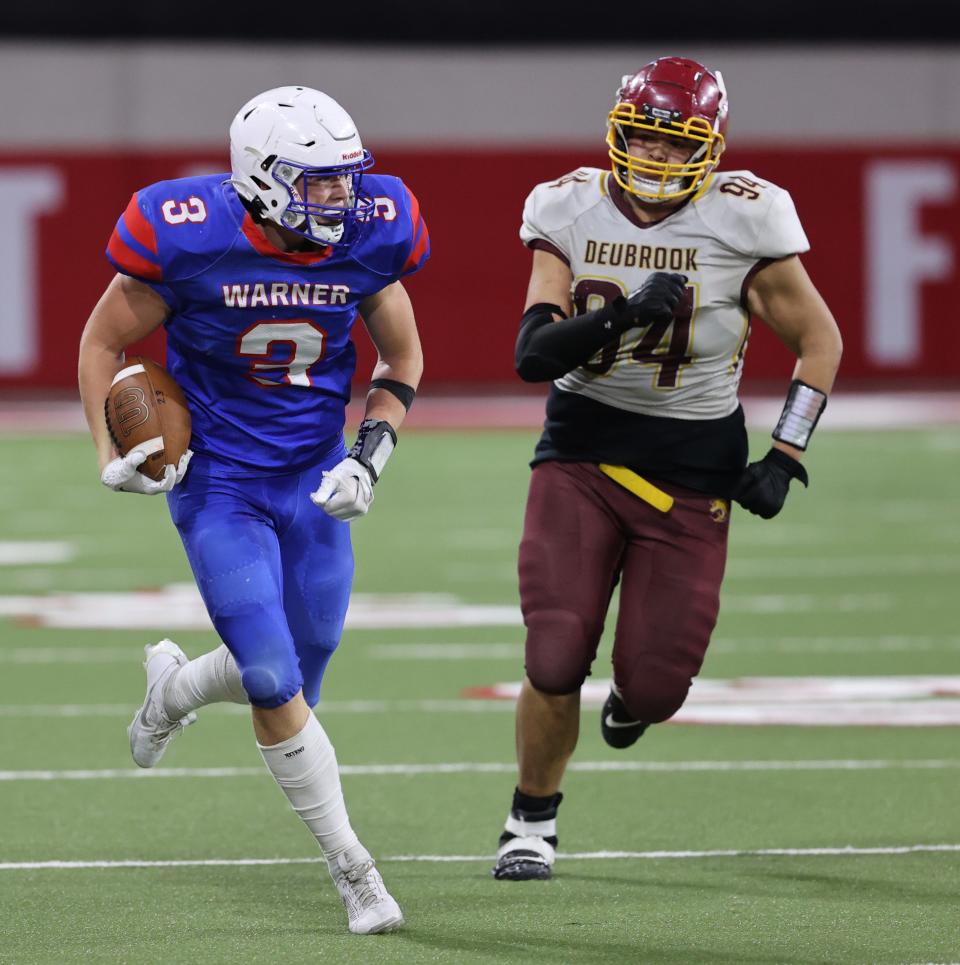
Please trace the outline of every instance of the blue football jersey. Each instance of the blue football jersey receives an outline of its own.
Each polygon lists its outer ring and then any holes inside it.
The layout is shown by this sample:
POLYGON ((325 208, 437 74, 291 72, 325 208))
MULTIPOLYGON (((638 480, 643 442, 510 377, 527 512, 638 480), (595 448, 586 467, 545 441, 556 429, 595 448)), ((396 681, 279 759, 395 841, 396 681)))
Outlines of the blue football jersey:
POLYGON ((429 235, 415 197, 398 177, 365 175, 362 188, 376 199, 376 215, 366 226, 361 239, 347 249, 329 247, 309 252, 285 252, 272 246, 247 212, 225 174, 158 182, 137 192, 118 221, 106 253, 117 270, 147 284, 160 294, 171 310, 166 322, 167 368, 186 394, 193 422, 192 448, 222 462, 224 475, 240 476, 293 472, 318 460, 340 444, 356 357, 351 335, 360 301, 422 266, 430 251, 429 235))

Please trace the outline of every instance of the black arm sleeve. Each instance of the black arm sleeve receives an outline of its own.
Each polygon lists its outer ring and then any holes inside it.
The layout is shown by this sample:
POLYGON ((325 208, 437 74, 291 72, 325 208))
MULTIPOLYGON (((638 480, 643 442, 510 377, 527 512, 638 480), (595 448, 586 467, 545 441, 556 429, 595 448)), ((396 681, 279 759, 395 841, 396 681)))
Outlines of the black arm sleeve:
POLYGON ((588 361, 602 347, 620 336, 627 321, 621 314, 626 302, 622 297, 600 310, 554 321, 553 314, 563 314, 561 307, 547 303, 538 303, 530 307, 523 315, 515 349, 515 369, 520 378, 528 382, 552 381, 588 361))

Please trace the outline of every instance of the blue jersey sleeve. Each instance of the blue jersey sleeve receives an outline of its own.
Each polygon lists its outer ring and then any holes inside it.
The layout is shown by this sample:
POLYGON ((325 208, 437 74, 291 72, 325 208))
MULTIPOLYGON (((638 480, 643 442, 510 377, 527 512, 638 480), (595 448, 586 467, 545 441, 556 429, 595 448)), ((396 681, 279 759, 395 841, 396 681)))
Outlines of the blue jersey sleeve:
POLYGON ((176 306, 177 298, 168 283, 167 272, 164 267, 153 216, 153 207, 150 202, 148 187, 133 194, 127 207, 117 222, 106 249, 106 257, 117 270, 149 286, 171 307, 176 306))
POLYGON ((232 216, 227 208, 221 187, 227 175, 210 175, 155 183, 136 192, 118 221, 107 247, 106 256, 117 270, 151 286, 172 309, 177 307, 182 283, 208 268, 227 251, 240 229, 241 220, 232 216))
POLYGON ((138 191, 131 198, 125 210, 118 220, 106 249, 106 256, 118 271, 147 283, 162 283, 163 277, 155 228, 147 214, 148 210, 138 191))

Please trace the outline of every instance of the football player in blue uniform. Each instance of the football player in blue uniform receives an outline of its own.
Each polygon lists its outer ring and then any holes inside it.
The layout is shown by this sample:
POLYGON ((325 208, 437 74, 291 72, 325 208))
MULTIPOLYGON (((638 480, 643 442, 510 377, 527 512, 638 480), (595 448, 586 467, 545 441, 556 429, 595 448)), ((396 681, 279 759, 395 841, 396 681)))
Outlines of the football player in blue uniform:
POLYGON ((365 174, 373 162, 348 114, 330 96, 302 86, 266 91, 243 106, 230 127, 232 173, 159 182, 135 193, 109 241, 107 256, 118 271, 88 320, 80 346, 80 389, 105 485, 114 490, 146 494, 164 493, 222 647, 192 661, 169 639, 145 648, 146 696, 129 729, 132 755, 140 767, 153 767, 202 705, 223 701, 250 703, 257 745, 272 775, 319 843, 355 934, 389 931, 403 923, 402 913, 349 823, 333 747, 314 713, 323 672, 341 636, 352 581, 353 560, 348 522, 366 513, 423 369, 415 318, 401 278, 420 268, 430 253, 428 232, 413 194, 398 178, 365 174), (167 368, 186 394, 192 419, 191 449, 158 483, 137 470, 146 454, 136 449, 121 458, 113 449, 103 416, 104 398, 124 363, 124 349, 161 325, 167 330, 167 368), (379 354, 354 447, 346 451, 342 432, 356 356, 350 333, 359 314, 379 354))

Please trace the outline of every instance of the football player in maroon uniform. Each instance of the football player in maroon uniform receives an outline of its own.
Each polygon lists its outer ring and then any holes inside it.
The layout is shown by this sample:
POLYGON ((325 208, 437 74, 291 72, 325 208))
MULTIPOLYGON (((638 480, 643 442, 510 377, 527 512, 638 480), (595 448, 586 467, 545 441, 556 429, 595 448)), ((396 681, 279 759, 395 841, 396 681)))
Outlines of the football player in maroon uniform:
POLYGON ((723 152, 728 103, 721 74, 691 60, 666 56, 624 78, 608 120, 609 170, 583 168, 534 189, 526 201, 520 237, 533 252, 533 265, 516 351, 516 369, 524 381, 552 381, 543 434, 536 448, 519 559, 520 597, 527 631, 524 680, 516 715, 519 778, 493 870, 499 880, 548 878, 554 863, 561 779, 578 738, 581 687, 594 659, 613 590, 620 583, 620 602, 613 651, 613 686, 602 712, 601 733, 611 747, 628 747, 652 724, 667 720, 681 707, 703 660, 718 613, 731 499, 766 519, 781 511, 791 480, 809 481, 801 460, 832 386, 842 350, 836 323, 797 257, 810 248, 788 192, 748 171, 715 172, 723 152), (767 323, 798 358, 769 452, 749 465, 739 384, 752 315, 767 323))

